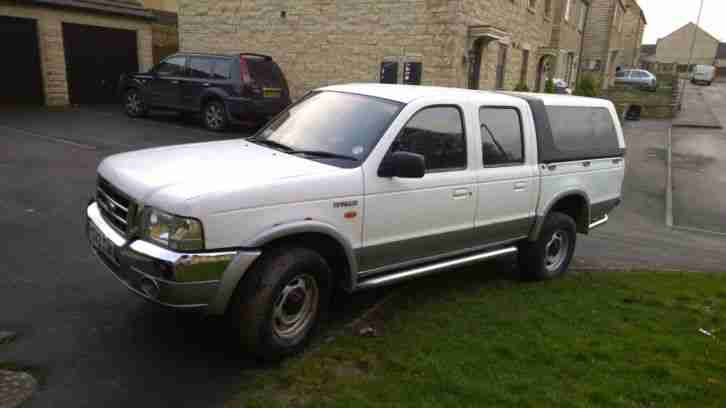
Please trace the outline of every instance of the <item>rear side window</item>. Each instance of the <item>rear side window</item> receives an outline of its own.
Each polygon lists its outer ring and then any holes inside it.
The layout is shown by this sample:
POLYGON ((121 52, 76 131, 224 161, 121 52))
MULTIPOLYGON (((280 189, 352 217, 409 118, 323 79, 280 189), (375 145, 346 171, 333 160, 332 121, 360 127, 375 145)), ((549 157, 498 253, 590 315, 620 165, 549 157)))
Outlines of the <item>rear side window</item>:
POLYGON ((481 108, 479 113, 483 156, 483 165, 490 166, 516 164, 520 164, 524 162, 522 128, 520 114, 515 108, 481 108))
POLYGON ((231 59, 216 59, 212 75, 213 79, 229 79, 231 78, 230 74, 232 63, 231 59))
POLYGON ((281 88, 285 88, 282 73, 277 64, 272 60, 268 58, 252 56, 243 56, 246 62, 252 79, 258 83, 261 87, 281 88))
POLYGON ((189 70, 189 75, 195 78, 200 78, 207 79, 212 77, 214 65, 215 60, 211 58, 201 57, 190 57, 189 70))
POLYGON ((547 111, 552 132, 554 152, 544 152, 545 156, 550 156, 561 161, 571 161, 591 158, 621 156, 622 152, 619 146, 618 138, 611 114, 606 108, 594 107, 581 107, 547 106, 547 111))
POLYGON ((392 151, 404 151, 424 155, 427 171, 441 171, 463 169, 467 167, 466 143, 461 113, 458 108, 451 106, 437 106, 424 109, 416 113, 407 124, 392 146, 392 151))

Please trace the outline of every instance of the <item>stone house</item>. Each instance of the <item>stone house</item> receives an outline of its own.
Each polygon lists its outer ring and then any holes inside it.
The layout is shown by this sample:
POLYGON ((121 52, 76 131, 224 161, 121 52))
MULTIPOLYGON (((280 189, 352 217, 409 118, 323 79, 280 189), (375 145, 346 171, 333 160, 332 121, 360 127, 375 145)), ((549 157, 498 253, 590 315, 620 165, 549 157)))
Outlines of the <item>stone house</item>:
POLYGON ((693 46, 693 56, 691 63, 695 65, 701 64, 710 65, 714 64, 720 43, 718 39, 693 23, 689 23, 663 38, 661 38, 657 41, 656 54, 655 58, 657 63, 677 64, 681 73, 687 71, 687 66, 692 46, 693 46))
POLYGON ((0 76, 13 79, 6 82, 0 95, 0 104, 28 103, 55 106, 73 104, 114 102, 116 98, 116 84, 121 73, 146 69, 152 65, 152 15, 135 0, 34 0, 16 1, 0 0, 0 36, 11 39, 4 50, 5 55, 12 55, 12 64, 0 64, 0 76))
POLYGON ((551 77, 564 80, 574 89, 580 62, 584 31, 587 27, 587 20, 589 12, 590 2, 583 0, 555 0, 553 4, 553 31, 550 44, 551 52, 554 57, 551 61, 552 65, 550 71, 551 77))
POLYGON ((626 10, 623 25, 623 57, 622 61, 625 67, 630 68, 635 68, 639 67, 641 49, 645 28, 647 21, 644 13, 638 4, 635 0, 626 0, 626 10))
POLYGON ((554 4, 564 0, 380 0, 358 1, 332 0, 253 0, 243 1, 179 0, 180 48, 184 51, 229 52, 251 51, 271 55, 281 66, 289 82, 293 97, 299 97, 309 90, 324 85, 355 81, 411 83, 480 89, 512 89, 521 83, 532 89, 543 84, 549 59, 556 55, 550 46, 555 8, 554 4))
POLYGON ((152 25, 152 33, 153 55, 154 64, 179 50, 178 31, 178 4, 177 0, 143 0, 144 7, 152 13, 155 18, 152 25))
POLYGON ((585 62, 582 70, 601 79, 603 88, 608 88, 614 81, 615 73, 618 67, 624 67, 624 27, 626 8, 626 0, 592 0, 587 29, 585 33, 583 58, 585 62))
POLYGON ((716 57, 717 75, 720 79, 726 79, 726 43, 720 43, 718 48, 716 57))

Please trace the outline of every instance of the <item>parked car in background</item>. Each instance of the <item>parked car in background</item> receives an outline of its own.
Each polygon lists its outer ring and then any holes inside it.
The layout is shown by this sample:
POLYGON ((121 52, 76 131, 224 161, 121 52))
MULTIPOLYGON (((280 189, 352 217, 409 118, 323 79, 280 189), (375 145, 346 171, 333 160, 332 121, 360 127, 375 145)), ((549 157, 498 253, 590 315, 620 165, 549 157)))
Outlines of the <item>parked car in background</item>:
POLYGON ((710 86, 713 81, 715 77, 716 68, 714 66, 706 65, 696 65, 693 69, 690 74, 690 79, 691 83, 696 84, 698 83, 703 84, 710 86))
POLYGON ((555 78, 553 81, 555 89, 555 94, 560 94, 571 95, 572 91, 567 82, 568 81, 562 80, 564 79, 555 78))
POLYGON ((145 116, 153 109, 177 111, 181 113, 201 113, 203 123, 208 129, 216 131, 224 130, 232 121, 250 120, 263 122, 284 110, 291 102, 287 82, 280 68, 270 56, 248 53, 229 55, 180 53, 168 57, 148 72, 123 75, 120 80, 119 89, 125 111, 131 117, 145 116))
POLYGON ((635 87, 652 91, 657 90, 657 80, 656 76, 648 71, 639 69, 624 69, 617 72, 615 76, 615 84, 635 87))
POLYGON ((602 99, 558 95, 501 93, 403 85, 353 84, 322 88, 308 94, 250 138, 142 150, 107 157, 99 166, 95 197, 86 210, 87 233, 93 252, 128 289, 147 299, 173 308, 200 309, 211 315, 227 315, 238 330, 242 347, 264 358, 278 358, 300 350, 325 314, 333 290, 352 292, 374 288, 492 258, 518 254, 522 272, 533 279, 553 279, 565 273, 573 257, 578 233, 586 234, 608 221, 608 214, 620 204, 625 168, 625 139, 613 103, 602 99))

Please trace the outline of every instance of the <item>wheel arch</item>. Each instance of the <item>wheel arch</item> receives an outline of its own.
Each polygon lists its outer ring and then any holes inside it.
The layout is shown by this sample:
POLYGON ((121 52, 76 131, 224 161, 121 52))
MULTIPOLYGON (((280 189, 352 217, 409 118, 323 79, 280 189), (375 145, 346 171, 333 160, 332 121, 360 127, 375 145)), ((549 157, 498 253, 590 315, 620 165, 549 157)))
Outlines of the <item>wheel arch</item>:
POLYGON ((274 246, 294 244, 312 249, 319 253, 329 264, 335 276, 336 280, 344 290, 351 291, 355 288, 355 278, 357 274, 357 259, 350 240, 331 225, 320 221, 307 220, 278 225, 259 234, 249 242, 246 246, 257 248, 262 248, 262 252, 274 246))
POLYGON ((578 233, 587 234, 589 231, 590 209, 590 199, 586 192, 582 190, 576 189, 562 192, 551 199, 545 208, 547 209, 542 213, 537 215, 535 224, 530 232, 529 241, 536 241, 539 237, 542 227, 547 216, 553 211, 558 211, 566 214, 574 219, 578 233))

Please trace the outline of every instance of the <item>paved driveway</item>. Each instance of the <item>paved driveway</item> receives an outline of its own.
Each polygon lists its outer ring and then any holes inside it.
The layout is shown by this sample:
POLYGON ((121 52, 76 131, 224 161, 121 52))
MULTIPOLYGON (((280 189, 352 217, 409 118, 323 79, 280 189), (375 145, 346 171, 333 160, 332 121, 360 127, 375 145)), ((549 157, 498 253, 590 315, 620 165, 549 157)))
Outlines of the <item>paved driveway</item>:
MULTIPOLYGON (((83 235, 82 210, 95 182, 95 169, 101 159, 109 154, 144 147, 238 137, 243 129, 221 135, 210 133, 193 124, 181 124, 174 119, 132 120, 113 110, 28 111, 0 112, 0 228, 5 238, 0 248, 0 328, 18 330, 21 336, 10 348, 4 347, 0 358, 40 369, 42 391, 31 400, 31 407, 204 406, 217 406, 234 393, 238 384, 254 375, 256 367, 228 340, 232 337, 218 322, 200 319, 197 315, 172 312, 158 308, 134 297, 106 273, 90 253, 83 235)), ((624 206, 616 211, 610 224, 578 242, 576 266, 582 268, 621 268, 640 267, 689 269, 713 271, 725 269, 726 261, 722 241, 710 237, 671 231, 663 226, 665 181, 664 146, 667 123, 643 121, 627 128, 629 152, 624 206)), ((381 292, 367 292, 339 305, 337 320, 343 322, 378 297, 381 292)))
MULTIPOLYGON (((678 226, 708 230, 726 234, 726 131, 722 129, 674 128, 673 133, 673 210, 674 224, 678 226)), ((715 83, 709 87, 688 84, 691 98, 700 97, 706 102, 701 109, 706 110, 726 127, 726 83, 715 83)))

